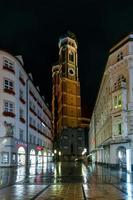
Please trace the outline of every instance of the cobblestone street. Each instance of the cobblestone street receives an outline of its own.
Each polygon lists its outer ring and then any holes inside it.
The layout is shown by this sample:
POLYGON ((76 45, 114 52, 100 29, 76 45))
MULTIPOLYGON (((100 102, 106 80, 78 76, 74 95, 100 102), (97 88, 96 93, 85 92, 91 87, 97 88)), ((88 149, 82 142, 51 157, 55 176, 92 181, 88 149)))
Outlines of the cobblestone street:
POLYGON ((31 167, 29 177, 25 177, 25 171, 23 167, 15 169, 14 176, 13 175, 13 168, 11 175, 5 168, 5 174, 3 169, 1 168, 0 174, 1 179, 0 180, 1 185, 0 194, 0 200, 30 200, 28 199, 37 200, 80 200, 87 199, 98 200, 133 200, 133 186, 132 188, 133 179, 132 174, 129 174, 122 170, 112 170, 108 168, 100 166, 90 165, 86 166, 83 164, 71 162, 69 163, 65 162, 56 164, 52 163, 46 164, 45 166, 31 167))

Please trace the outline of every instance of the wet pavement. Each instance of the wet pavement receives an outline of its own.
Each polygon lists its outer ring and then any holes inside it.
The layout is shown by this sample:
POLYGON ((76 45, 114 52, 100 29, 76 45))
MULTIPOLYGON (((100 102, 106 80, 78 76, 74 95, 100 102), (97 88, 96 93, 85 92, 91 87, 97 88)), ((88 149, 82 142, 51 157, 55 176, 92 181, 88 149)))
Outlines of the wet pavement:
POLYGON ((35 166, 31 166, 29 169, 29 175, 26 175, 26 171, 24 167, 12 168, 0 168, 0 200, 26 200, 30 199, 43 200, 68 200, 90 199, 95 200, 100 199, 124 200, 133 200, 133 174, 130 174, 122 170, 114 170, 102 166, 98 166, 91 164, 87 166, 83 164, 74 162, 67 162, 61 163, 47 163, 42 166, 41 165, 35 166))

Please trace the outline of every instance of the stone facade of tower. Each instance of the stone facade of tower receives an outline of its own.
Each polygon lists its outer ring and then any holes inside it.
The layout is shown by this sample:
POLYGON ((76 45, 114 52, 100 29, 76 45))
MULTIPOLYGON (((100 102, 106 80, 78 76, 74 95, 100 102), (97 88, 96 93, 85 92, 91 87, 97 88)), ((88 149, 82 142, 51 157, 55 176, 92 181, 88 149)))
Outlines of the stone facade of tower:
POLYGON ((59 64, 52 68, 53 89, 52 100, 52 104, 54 132, 56 137, 56 146, 60 152, 61 157, 67 159, 72 157, 79 156, 82 154, 84 147, 84 130, 81 125, 81 109, 80 88, 80 84, 78 76, 78 63, 77 48, 77 44, 76 40, 72 36, 68 34, 59 40, 59 64))

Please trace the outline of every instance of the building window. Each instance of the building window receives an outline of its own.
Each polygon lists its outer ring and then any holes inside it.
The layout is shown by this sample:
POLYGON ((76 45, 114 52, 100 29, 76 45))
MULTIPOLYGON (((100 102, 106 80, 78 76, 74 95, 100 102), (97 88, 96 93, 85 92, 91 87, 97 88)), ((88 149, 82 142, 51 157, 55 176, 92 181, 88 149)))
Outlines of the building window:
POLYGON ((20 109, 20 113, 19 111, 20 117, 20 121, 23 123, 25 123, 24 115, 24 111, 21 107, 20 109))
POLYGON ((117 56, 117 61, 119 61, 123 59, 123 52, 120 52, 117 56))
POLYGON ((120 93, 118 96, 118 106, 121 107, 122 103, 122 97, 120 93))
POLYGON ((12 153, 11 156, 12 156, 11 160, 12 158, 12 164, 15 164, 16 162, 16 153, 12 153))
POLYGON ((14 62, 13 62, 7 58, 4 58, 3 63, 3 68, 8 70, 14 73, 15 73, 14 66, 14 62))
POLYGON ((120 93, 119 95, 114 97, 114 108, 117 108, 122 106, 122 97, 120 93))
POLYGON ((37 137, 33 136, 33 144, 36 144, 36 138, 37 137))
POLYGON ((9 101, 4 101, 4 111, 7 112, 12 112, 13 114, 14 110, 14 103, 13 103, 9 101))
POLYGON ((71 51, 70 51, 69 55, 69 59, 72 63, 74 60, 74 53, 71 51))
POLYGON ((31 144, 32 142, 32 135, 30 133, 30 138, 29 139, 31 144))
POLYGON ((24 104, 25 104, 24 95, 24 93, 22 89, 20 89, 19 94, 20 101, 24 104))
POLYGON ((118 134, 121 135, 122 133, 121 127, 121 123, 119 123, 118 126, 118 134))
POLYGON ((1 163, 4 164, 8 164, 9 162, 9 152, 2 152, 1 155, 2 156, 1 163))
POLYGON ((24 130, 20 129, 19 130, 19 137, 20 141, 24 141, 24 130))
POLYGON ((24 76, 20 70, 19 75, 19 79, 22 84, 25 85, 24 76))
POLYGON ((14 85, 13 81, 9 80, 10 79, 5 79, 4 82, 4 91, 10 93, 11 94, 15 94, 14 89, 14 85))

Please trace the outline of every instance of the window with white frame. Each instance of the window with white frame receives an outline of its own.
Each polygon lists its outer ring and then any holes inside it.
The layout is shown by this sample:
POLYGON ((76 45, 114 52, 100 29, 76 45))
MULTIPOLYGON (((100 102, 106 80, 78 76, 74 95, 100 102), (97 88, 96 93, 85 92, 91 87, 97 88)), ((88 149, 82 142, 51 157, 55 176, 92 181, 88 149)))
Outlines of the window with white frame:
POLYGON ((4 56, 3 65, 5 67, 13 70, 14 68, 14 62, 9 59, 5 57, 4 56))
POLYGON ((20 118, 24 118, 24 111, 21 107, 20 110, 20 118))
POLYGON ((20 98, 24 99, 24 93, 22 89, 21 88, 19 92, 20 98))
POLYGON ((24 141, 24 130, 23 129, 19 129, 19 137, 20 141, 24 141))
POLYGON ((14 103, 10 101, 5 100, 4 103, 4 111, 7 112, 12 112, 13 114, 14 110, 14 103))
POLYGON ((4 79, 4 89, 7 89, 14 90, 14 82, 8 79, 4 79))

